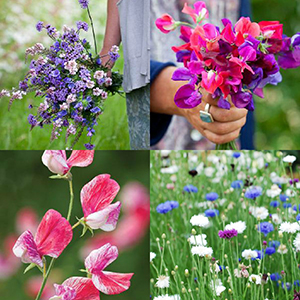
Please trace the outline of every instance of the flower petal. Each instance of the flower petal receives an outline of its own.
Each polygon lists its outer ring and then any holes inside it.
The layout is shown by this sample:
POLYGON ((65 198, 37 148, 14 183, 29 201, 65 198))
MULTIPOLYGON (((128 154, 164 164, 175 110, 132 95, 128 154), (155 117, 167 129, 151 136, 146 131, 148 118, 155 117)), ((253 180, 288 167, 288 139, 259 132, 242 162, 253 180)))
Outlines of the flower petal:
POLYGON ((74 166, 81 167, 85 167, 89 165, 93 162, 94 154, 94 150, 75 150, 73 151, 72 151, 71 155, 67 161, 68 166, 72 167, 74 166))
POLYGON ((93 273, 92 278, 93 282, 97 289, 98 289, 105 294, 112 295, 119 294, 129 289, 130 285, 130 280, 134 274, 132 273, 123 274, 121 273, 107 272, 103 271, 98 275, 94 275, 93 273))
POLYGON ((22 262, 27 263, 33 263, 38 265, 43 268, 43 264, 41 256, 38 251, 36 243, 35 244, 34 238, 31 232, 29 231, 25 231, 18 239, 15 244, 13 248, 13 252, 16 256, 21 258, 22 262))
POLYGON ((116 226, 120 212, 121 204, 120 202, 117 202, 111 205, 110 205, 104 209, 89 215, 86 218, 86 224, 93 229, 101 229, 104 231, 113 231, 116 227, 116 226))
POLYGON ((81 191, 81 201, 83 212, 85 217, 93 213, 101 210, 107 207, 114 199, 118 192, 120 188, 117 182, 111 179, 109 174, 104 174, 97 176, 84 186, 81 191))
POLYGON ((50 298, 50 300, 57 300, 61 299, 66 300, 75 300, 76 298, 76 292, 74 288, 69 286, 61 285, 54 284, 55 290, 56 295, 50 298))
POLYGON ((51 209, 47 211, 42 220, 37 230, 35 241, 39 252, 41 256, 46 255, 57 258, 71 241, 73 236, 72 228, 69 222, 64 218, 56 211, 51 209))
POLYGON ((42 160, 43 164, 48 167, 48 168, 51 172, 56 174, 63 175, 67 173, 69 169, 66 159, 66 152, 63 150, 47 150, 43 152, 42 160))
POLYGON ((76 296, 73 300, 100 300, 99 292, 92 282, 92 279, 88 278, 80 277, 72 277, 65 280, 62 284, 62 285, 67 287, 72 288, 76 291, 76 296))
POLYGON ((93 250, 85 260, 85 267, 93 274, 99 274, 110 264, 115 260, 117 259, 118 255, 118 251, 117 247, 113 246, 109 243, 96 250, 93 250))

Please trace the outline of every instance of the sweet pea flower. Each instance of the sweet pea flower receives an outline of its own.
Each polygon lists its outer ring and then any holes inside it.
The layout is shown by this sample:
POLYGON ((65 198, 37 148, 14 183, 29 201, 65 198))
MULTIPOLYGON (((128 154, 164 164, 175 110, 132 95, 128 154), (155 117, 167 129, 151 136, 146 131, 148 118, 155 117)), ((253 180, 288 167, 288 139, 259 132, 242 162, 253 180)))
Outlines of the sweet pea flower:
POLYGON ((117 182, 111 179, 109 174, 103 174, 97 176, 84 186, 81 191, 81 202, 84 215, 84 223, 92 229, 101 229, 104 231, 110 231, 115 230, 118 219, 120 211, 121 205, 119 201, 113 204, 110 203, 114 200, 120 188, 117 182))
POLYGON ((162 18, 158 18, 155 23, 158 29, 162 32, 166 34, 176 29, 180 23, 181 22, 175 22, 175 20, 168 14, 164 14, 160 17, 162 18))
POLYGON ((278 22, 280 21, 263 21, 258 23, 264 37, 270 39, 270 38, 275 39, 282 39, 283 31, 283 25, 278 22))
POLYGON ((62 150, 47 150, 43 152, 42 160, 43 164, 48 167, 51 172, 56 174, 63 175, 67 174, 73 166, 81 167, 85 167, 91 164, 93 160, 94 155, 94 151, 86 150, 76 150, 72 151, 71 155, 67 160, 66 155, 66 151, 62 150))
POLYGON ((234 27, 234 29, 237 34, 240 33, 245 37, 249 35, 250 35, 255 38, 259 36, 261 32, 261 30, 259 24, 251 21, 249 17, 241 17, 234 27))
POLYGON ((216 71, 211 70, 207 72, 205 71, 202 72, 202 77, 201 86, 207 91, 212 94, 215 92, 218 87, 222 84, 223 80, 224 79, 215 72, 216 71))
POLYGON ((16 256, 21 258, 22 262, 27 263, 33 263, 43 268, 43 256, 49 256, 55 258, 59 257, 60 255, 72 239, 73 235, 72 228, 68 221, 63 217, 56 210, 51 209, 47 211, 38 227, 35 237, 33 235, 29 230, 25 231, 18 239, 15 244, 13 248, 13 252, 16 256))
POLYGON ((206 7, 206 6, 205 2, 201 1, 197 1, 194 5, 194 9, 188 6, 186 2, 182 11, 184 13, 190 15, 195 23, 201 23, 204 19, 209 17, 209 13, 206 7))

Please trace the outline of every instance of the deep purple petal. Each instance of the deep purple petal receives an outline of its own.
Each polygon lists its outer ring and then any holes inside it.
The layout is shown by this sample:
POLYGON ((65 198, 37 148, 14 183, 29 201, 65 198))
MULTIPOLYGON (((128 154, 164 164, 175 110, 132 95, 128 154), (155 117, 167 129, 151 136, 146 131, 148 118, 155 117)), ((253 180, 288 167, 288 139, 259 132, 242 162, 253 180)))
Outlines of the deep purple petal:
POLYGON ((185 68, 179 68, 175 70, 172 76, 172 80, 177 81, 187 81, 191 79, 193 77, 189 69, 185 68))
POLYGON ((227 25, 227 24, 231 24, 230 25, 232 28, 232 23, 229 19, 225 18, 224 19, 223 17, 222 22, 225 28, 227 25))
POLYGON ((199 105, 201 102, 202 95, 197 91, 195 90, 195 86, 191 84, 187 84, 178 89, 178 90, 175 95, 174 100, 176 105, 181 108, 188 109, 193 108, 199 105))
POLYGON ((281 68, 285 69, 289 69, 296 68, 300 66, 300 62, 296 62, 291 51, 283 54, 283 55, 278 57, 278 63, 281 68))
POLYGON ((218 101, 218 106, 221 108, 228 110, 230 109, 230 104, 226 99, 225 100, 223 96, 221 96, 218 101))
MULTIPOLYGON (((248 107, 252 108, 251 102, 253 102, 253 96, 251 92, 242 92, 243 91, 231 95, 232 97, 232 101, 234 105, 238 108, 244 108, 248 109, 248 107), (249 105, 250 103, 250 107, 249 105)), ((249 110, 251 110, 250 108, 249 110)))

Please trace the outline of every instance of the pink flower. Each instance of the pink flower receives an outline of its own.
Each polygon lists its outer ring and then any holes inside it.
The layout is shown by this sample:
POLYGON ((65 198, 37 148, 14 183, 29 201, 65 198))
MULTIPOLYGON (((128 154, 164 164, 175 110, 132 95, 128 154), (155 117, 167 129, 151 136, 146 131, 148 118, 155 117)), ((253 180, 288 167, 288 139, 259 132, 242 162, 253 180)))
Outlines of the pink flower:
POLYGON ((197 1, 194 5, 194 9, 188 6, 186 2, 182 11, 184 13, 190 15, 193 19, 195 23, 203 22, 202 21, 202 20, 209 17, 209 13, 206 7, 206 4, 202 1, 197 1))
POLYGON ((45 255, 56 258, 60 255, 72 239, 73 234, 71 226, 67 220, 61 216, 61 214, 56 211, 51 209, 47 211, 38 227, 35 237, 33 235, 29 230, 25 231, 18 239, 15 244, 13 248, 13 252, 16 256, 21 258, 24 263, 33 263, 43 268, 43 263, 42 259, 45 255))
POLYGON ((201 86, 207 91, 212 94, 216 91, 216 89, 222 85, 223 81, 222 77, 218 75, 215 71, 211 70, 209 72, 203 71, 202 73, 202 77, 201 86))
POLYGON ((259 25, 264 37, 267 38, 277 39, 282 40, 283 30, 283 25, 278 22, 280 21, 263 21, 259 23, 259 25))
POLYGON ((118 219, 121 207, 121 203, 119 202, 112 204, 111 203, 116 196, 120 188, 117 182, 111 179, 110 180, 110 175, 106 174, 101 175, 97 176, 83 187, 81 191, 81 201, 84 217, 85 222, 90 228, 95 229, 101 229, 105 231, 111 231, 115 229, 118 219))
POLYGON ((56 284, 54 285, 55 289, 55 294, 57 294, 49 299, 50 300, 56 300, 60 299, 67 300, 100 300, 99 292, 92 282, 92 279, 88 278, 78 277, 71 277, 62 283, 62 285, 58 285, 56 284))
POLYGON ((55 174, 64 175, 70 171, 73 166, 81 167, 85 167, 91 164, 93 160, 94 155, 94 151, 88 150, 74 150, 68 160, 66 157, 66 151, 62 150, 45 150, 42 157, 42 161, 45 166, 47 166, 50 171, 55 174))
POLYGON ((130 285, 130 280, 134 273, 128 273, 126 274, 104 271, 105 268, 118 258, 118 251, 117 247, 107 244, 96 250, 92 251, 85 261, 85 266, 88 271, 92 276, 92 280, 95 287, 103 293, 110 295, 119 294, 129 289, 130 285))
POLYGON ((165 14, 160 17, 162 18, 158 18, 155 23, 158 29, 162 32, 166 34, 176 29, 177 26, 178 28, 178 23, 176 23, 174 19, 168 14, 165 14))
POLYGON ((246 35, 250 35, 255 38, 259 36, 261 32, 261 30, 259 24, 252 22, 251 21, 249 17, 245 18, 246 17, 241 17, 237 23, 236 23, 234 28, 236 33, 240 33, 245 37, 246 35))

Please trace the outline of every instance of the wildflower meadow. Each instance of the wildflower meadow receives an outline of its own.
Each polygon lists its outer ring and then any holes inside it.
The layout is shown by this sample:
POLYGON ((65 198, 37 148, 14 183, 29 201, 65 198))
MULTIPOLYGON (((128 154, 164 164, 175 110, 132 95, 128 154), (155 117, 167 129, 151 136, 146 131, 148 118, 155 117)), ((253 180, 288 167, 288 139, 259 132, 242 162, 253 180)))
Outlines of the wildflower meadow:
POLYGON ((198 152, 188 151, 156 151, 151 153, 151 248, 150 252, 151 282, 151 298, 157 300, 197 300, 228 299, 267 300, 300 300, 300 272, 299 267, 300 231, 298 162, 297 153, 243 151, 239 152, 227 151, 198 152))

